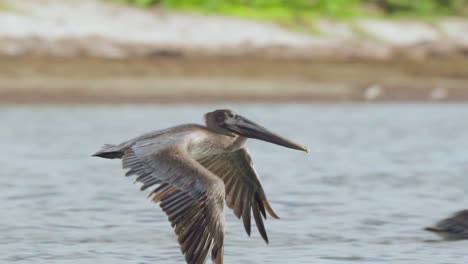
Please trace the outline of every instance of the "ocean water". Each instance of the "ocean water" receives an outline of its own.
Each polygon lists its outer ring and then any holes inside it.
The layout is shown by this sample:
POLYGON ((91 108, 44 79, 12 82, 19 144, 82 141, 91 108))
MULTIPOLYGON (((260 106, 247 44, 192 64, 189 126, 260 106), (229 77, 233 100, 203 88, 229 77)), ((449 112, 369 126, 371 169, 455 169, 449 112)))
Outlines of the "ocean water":
POLYGON ((168 105, 0 106, 0 263, 82 263, 86 264, 155 263, 185 263, 165 214, 147 199, 147 192, 140 192, 133 179, 125 177, 119 161, 90 157, 103 143, 118 143, 145 132, 183 123, 202 122, 203 113, 217 108, 228 107, 268 128, 309 147, 309 154, 253 140, 247 142, 268 198, 281 220, 269 219, 265 222, 270 241, 269 245, 263 243, 254 225, 250 239, 246 234, 241 222, 226 208, 225 263, 468 263, 468 241, 445 242, 421 229, 458 210, 468 208, 468 105, 458 104, 435 105, 427 104, 330 104, 291 104, 187 105, 168 105))

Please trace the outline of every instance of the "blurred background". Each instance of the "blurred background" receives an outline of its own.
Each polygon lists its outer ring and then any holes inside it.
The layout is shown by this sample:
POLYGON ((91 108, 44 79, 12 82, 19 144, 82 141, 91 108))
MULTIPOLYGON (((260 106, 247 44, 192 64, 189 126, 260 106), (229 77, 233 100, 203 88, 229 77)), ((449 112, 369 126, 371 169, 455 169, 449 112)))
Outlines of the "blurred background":
POLYGON ((275 101, 463 101, 468 99, 466 85, 468 78, 467 62, 468 46, 468 2, 464 0, 427 0, 415 1, 393 0, 296 0, 292 1, 274 0, 214 0, 173 1, 141 0, 116 1, 79 0, 1 0, 0 6, 0 102, 164 102, 275 101))
POLYGON ((310 156, 251 139, 247 144, 272 206, 282 219, 265 221, 271 244, 265 245, 252 226, 252 238, 247 237, 240 221, 226 208, 226 263, 466 263, 466 241, 444 243, 421 229, 468 205, 468 104, 468 0, 458 0, 97 0, 0 0, 0 199, 0 263, 184 263, 166 216, 123 174, 119 162, 89 157, 105 143, 119 143, 146 132, 184 123, 201 123, 203 114, 218 108, 228 108, 310 148, 310 156))

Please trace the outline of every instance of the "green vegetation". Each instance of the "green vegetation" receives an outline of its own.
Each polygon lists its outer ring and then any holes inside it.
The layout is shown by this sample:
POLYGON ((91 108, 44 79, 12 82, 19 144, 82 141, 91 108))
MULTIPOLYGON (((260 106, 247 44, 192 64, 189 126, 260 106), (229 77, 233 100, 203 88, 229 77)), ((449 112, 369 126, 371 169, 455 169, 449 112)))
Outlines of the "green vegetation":
POLYGON ((177 10, 227 15, 264 20, 271 20, 280 22, 303 21, 307 22, 313 17, 349 18, 363 16, 412 16, 427 17, 457 15, 458 16, 464 16, 468 15, 468 0, 119 0, 132 4, 145 7, 155 5, 177 10))
POLYGON ((11 8, 7 5, 4 3, 0 2, 0 12, 11 11, 11 8))

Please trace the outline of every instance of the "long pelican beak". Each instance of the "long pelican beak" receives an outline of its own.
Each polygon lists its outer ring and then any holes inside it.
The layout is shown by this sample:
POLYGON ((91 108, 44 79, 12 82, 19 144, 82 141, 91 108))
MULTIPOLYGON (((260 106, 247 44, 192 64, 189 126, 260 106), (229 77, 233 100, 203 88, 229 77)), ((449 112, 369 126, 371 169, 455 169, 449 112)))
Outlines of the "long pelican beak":
POLYGON ((258 139, 289 148, 303 151, 309 154, 309 149, 280 136, 257 124, 243 117, 238 115, 235 120, 227 120, 226 124, 226 128, 231 131, 239 135, 250 138, 258 139))

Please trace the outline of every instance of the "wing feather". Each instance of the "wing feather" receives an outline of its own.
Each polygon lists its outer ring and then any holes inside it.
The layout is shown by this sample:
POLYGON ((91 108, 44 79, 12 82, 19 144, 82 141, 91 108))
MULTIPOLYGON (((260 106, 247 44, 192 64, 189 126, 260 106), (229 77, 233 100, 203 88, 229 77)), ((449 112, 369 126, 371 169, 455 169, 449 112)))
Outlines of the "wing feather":
POLYGON ((140 189, 144 190, 159 184, 149 195, 153 202, 157 203, 167 215, 176 234, 187 263, 192 264, 204 263, 210 254, 217 264, 222 264, 222 250, 224 242, 224 222, 223 207, 225 196, 224 185, 222 181, 179 149, 163 149, 151 146, 151 142, 137 144, 126 150, 122 158, 123 167, 128 170, 126 176, 137 175, 136 181, 143 183, 140 189))
POLYGON ((242 219, 246 232, 250 237, 251 229, 251 213, 252 211, 259 232, 264 240, 268 243, 268 237, 264 226, 263 219, 266 219, 266 212, 275 219, 279 218, 272 208, 267 199, 259 178, 256 173, 250 156, 248 152, 244 147, 236 151, 218 154, 202 158, 197 161, 224 181, 226 196, 226 202, 228 207, 232 209, 237 217, 242 219))

